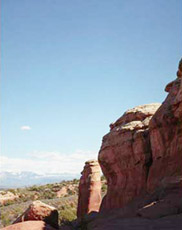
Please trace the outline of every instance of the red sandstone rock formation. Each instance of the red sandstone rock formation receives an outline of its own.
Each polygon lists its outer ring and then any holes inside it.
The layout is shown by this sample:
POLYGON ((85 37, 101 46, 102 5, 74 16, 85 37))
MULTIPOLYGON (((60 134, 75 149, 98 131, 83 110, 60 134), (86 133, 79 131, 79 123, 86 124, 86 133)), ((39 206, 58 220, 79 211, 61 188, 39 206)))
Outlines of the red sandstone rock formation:
POLYGON ((41 202, 42 201, 34 201, 24 213, 14 221, 14 224, 21 222, 33 220, 40 220, 44 221, 51 226, 55 228, 58 228, 58 211, 53 207, 41 202))
POLYGON ((126 230, 145 230, 149 228, 152 229, 160 229, 181 230, 182 222, 182 193, 181 195, 182 187, 182 176, 166 178, 156 190, 153 194, 148 194, 143 197, 135 199, 129 204, 122 208, 105 211, 97 213, 94 215, 88 215, 84 217, 83 222, 88 230, 121 230, 119 229, 126 230))
POLYGON ((89 213, 93 211, 99 211, 101 200, 101 182, 100 167, 97 161, 93 160, 89 161, 88 160, 85 164, 84 170, 82 171, 82 175, 80 179, 79 190, 79 195, 77 213, 78 218, 80 218, 89 213))
POLYGON ((102 209, 118 208, 121 207, 146 190, 146 181, 148 174, 148 169, 151 163, 151 154, 149 134, 148 128, 149 122, 152 116, 158 108, 159 108, 160 104, 150 104, 136 107, 125 112, 123 116, 116 121, 112 126, 110 132, 103 138, 103 142, 99 154, 99 161, 104 174, 106 176, 108 183, 108 189, 107 194, 104 198, 102 205, 102 209))
POLYGON ((182 175, 182 102, 182 79, 179 72, 182 68, 182 61, 179 65, 178 77, 176 80, 168 84, 165 90, 169 93, 166 99, 162 105, 156 104, 152 104, 136 107, 133 109, 129 110, 113 124, 110 125, 111 129, 109 133, 104 137, 99 155, 99 162, 108 182, 108 189, 107 194, 104 198, 102 204, 102 210, 113 208, 119 208, 124 206, 138 196, 146 192, 152 192, 164 180, 168 178, 182 175))
POLYGON ((55 230, 55 228, 53 228, 45 223, 46 222, 40 221, 27 221, 25 222, 19 223, 7 226, 7 227, 1 229, 4 230, 55 230))
POLYGON ((152 118, 149 126, 152 155, 153 162, 150 168, 149 175, 147 183, 148 183, 148 191, 153 191, 163 179, 172 176, 182 175, 182 82, 182 78, 178 78, 170 84, 167 88, 169 93, 166 99, 162 105, 152 118))

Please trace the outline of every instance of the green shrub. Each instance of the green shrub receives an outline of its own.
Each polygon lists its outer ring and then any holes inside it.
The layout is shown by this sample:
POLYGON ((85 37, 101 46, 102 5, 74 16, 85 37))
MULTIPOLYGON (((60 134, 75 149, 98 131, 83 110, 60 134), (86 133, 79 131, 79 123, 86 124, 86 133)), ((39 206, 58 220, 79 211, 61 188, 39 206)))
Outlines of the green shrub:
POLYGON ((107 190, 107 185, 105 184, 103 184, 101 190, 101 191, 105 193, 107 190))
POLYGON ((61 210, 59 211, 59 215, 60 221, 61 223, 67 221, 74 221, 72 220, 76 219, 76 210, 71 208, 66 208, 65 210, 61 210))
POLYGON ((9 216, 6 215, 6 212, 5 214, 1 214, 0 218, 1 216, 1 222, 3 226, 3 227, 11 224, 11 219, 10 221, 9 216))

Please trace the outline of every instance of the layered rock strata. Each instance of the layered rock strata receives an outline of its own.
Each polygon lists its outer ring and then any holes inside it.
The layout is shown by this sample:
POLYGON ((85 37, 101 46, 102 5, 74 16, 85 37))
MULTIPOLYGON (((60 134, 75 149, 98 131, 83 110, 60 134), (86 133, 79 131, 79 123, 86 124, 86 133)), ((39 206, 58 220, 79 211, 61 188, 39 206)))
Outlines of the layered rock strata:
POLYGON ((101 170, 98 161, 94 160, 91 160, 86 162, 83 170, 81 174, 82 174, 79 185, 79 196, 78 200, 77 217, 81 219, 84 215, 89 213, 93 211, 99 211, 100 206, 101 202, 101 176, 100 174, 101 170))
POLYGON ((158 104, 152 104, 135 107, 135 108, 128 111, 114 123, 110 125, 111 130, 108 134, 104 136, 98 158, 103 172, 106 177, 108 184, 108 191, 102 202, 101 209, 104 210, 112 208, 119 208, 124 206, 135 198, 147 192, 152 192, 165 180, 171 177, 175 178, 176 177, 182 175, 182 168, 181 164, 182 160, 182 82, 182 61, 180 61, 179 68, 177 74, 178 78, 166 86, 166 91, 168 95, 162 105, 158 104))
POLYGON ((146 183, 148 175, 149 168, 152 162, 152 157, 151 153, 149 131, 148 126, 152 116, 156 111, 159 107, 161 105, 157 103, 153 104, 139 106, 129 110, 125 112, 123 116, 119 118, 116 122, 110 125, 111 129, 109 133, 105 136, 104 136, 100 152, 99 153, 99 161, 103 172, 107 179, 108 185, 108 189, 107 194, 104 198, 102 205, 102 209, 118 208, 121 207, 146 190, 146 183))
POLYGON ((46 204, 42 202, 37 200, 38 201, 34 201, 25 212, 14 221, 14 224, 21 222, 28 221, 39 220, 43 221, 51 226, 55 228, 58 228, 58 211, 53 207, 46 204))
POLYGON ((162 105, 152 118, 149 125, 150 137, 151 146, 152 154, 152 164, 150 168, 149 175, 147 183, 147 187, 149 192, 153 191, 163 180, 169 177, 174 176, 182 175, 182 83, 181 78, 177 78, 176 80, 171 83, 170 88, 168 85, 168 91, 169 93, 166 99, 162 105))

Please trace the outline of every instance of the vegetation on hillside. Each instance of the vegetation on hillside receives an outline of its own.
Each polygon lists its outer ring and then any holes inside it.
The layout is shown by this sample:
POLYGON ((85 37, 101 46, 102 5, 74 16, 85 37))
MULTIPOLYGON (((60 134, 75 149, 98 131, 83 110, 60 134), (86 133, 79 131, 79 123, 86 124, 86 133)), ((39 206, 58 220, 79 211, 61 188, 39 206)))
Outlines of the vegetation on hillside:
MULTIPOLYGON (((20 196, 13 201, 8 201, 3 205, 1 205, 0 210, 1 212, 0 217, 1 221, 0 224, 0 228, 9 225, 14 221, 23 213, 34 200, 40 200, 45 203, 49 205, 53 206, 58 210, 59 214, 59 221, 60 225, 63 223, 72 221, 76 219, 76 215, 78 196, 78 190, 79 180, 75 179, 70 181, 63 181, 59 183, 49 184, 39 186, 35 185, 30 187, 11 189, 4 190, 4 193, 8 192, 8 191, 14 194, 20 196), (61 190, 63 187, 67 188, 67 192, 63 196, 59 198, 57 196, 57 192, 61 190)), ((102 175, 102 194, 105 194, 107 187, 106 182, 104 177, 102 175)))

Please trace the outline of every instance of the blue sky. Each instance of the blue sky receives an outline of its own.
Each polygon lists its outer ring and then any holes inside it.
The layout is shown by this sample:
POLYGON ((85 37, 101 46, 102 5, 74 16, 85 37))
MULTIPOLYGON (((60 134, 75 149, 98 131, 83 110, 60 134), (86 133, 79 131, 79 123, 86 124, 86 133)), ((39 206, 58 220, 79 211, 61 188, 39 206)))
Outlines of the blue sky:
MULTIPOLYGON (((166 96, 164 88, 167 83, 174 79, 178 64, 182 51, 182 20, 181 15, 182 2, 178 0, 157 0, 153 1, 139 0, 30 0, 1 0, 1 28, 2 32, 1 41, 1 67, 1 93, 2 103, 1 107, 2 137, 2 156, 6 158, 6 162, 18 163, 8 170, 25 169, 20 166, 22 160, 26 161, 33 160, 35 155, 49 160, 45 165, 52 160, 52 156, 57 155, 56 162, 60 159, 60 169, 64 163, 59 157, 63 156, 72 159, 71 156, 79 155, 81 164, 89 157, 96 156, 100 146, 102 138, 109 130, 109 124, 122 115, 124 111, 137 105, 163 101, 166 96), (24 126, 30 126, 30 130, 20 128, 24 126)), ((75 168, 75 173, 80 168, 73 164, 71 167, 75 168)), ((8 166, 4 164, 4 170, 8 166)))

